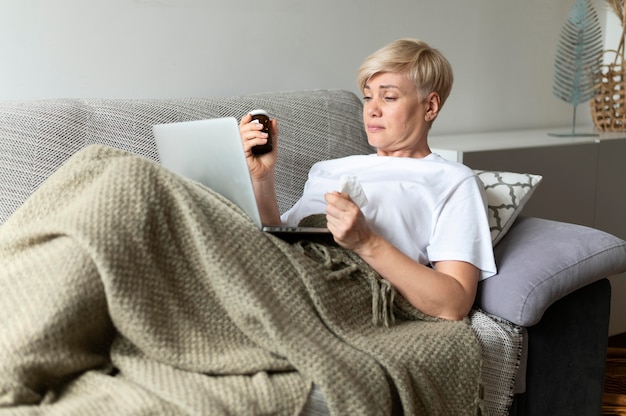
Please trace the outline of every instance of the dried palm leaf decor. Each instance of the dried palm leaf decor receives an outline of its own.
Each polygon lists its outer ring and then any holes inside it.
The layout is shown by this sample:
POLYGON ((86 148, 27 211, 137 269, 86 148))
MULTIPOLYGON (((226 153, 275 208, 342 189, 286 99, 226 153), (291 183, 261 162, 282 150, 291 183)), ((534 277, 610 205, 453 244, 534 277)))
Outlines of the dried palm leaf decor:
POLYGON ((553 92, 556 97, 571 104, 573 108, 572 134, 561 134, 549 133, 555 136, 576 136, 589 135, 593 133, 576 133, 576 109, 579 104, 590 100, 597 95, 602 63, 603 42, 602 29, 596 12, 590 0, 576 0, 561 31, 560 38, 555 58, 553 92))
POLYGON ((602 75, 598 88, 598 92, 596 96, 590 103, 592 118, 597 131, 607 132, 626 131, 626 71, 624 55, 625 51, 626 19, 625 0, 605 0, 609 7, 619 19, 621 23, 622 29, 619 45, 617 50, 605 50, 605 56, 614 58, 606 60, 609 63, 602 65, 602 75))

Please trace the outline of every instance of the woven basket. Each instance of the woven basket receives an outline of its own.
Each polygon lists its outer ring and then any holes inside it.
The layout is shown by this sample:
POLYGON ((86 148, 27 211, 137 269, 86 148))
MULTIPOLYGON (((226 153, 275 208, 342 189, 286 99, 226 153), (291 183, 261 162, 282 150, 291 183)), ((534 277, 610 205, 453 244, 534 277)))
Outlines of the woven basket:
POLYGON ((604 53, 611 54, 615 54, 615 58, 612 63, 603 65, 602 68, 602 75, 597 94, 590 102, 591 112, 593 122, 597 131, 605 132, 626 131, 626 66, 624 56, 624 49, 622 45, 621 49, 615 50, 608 50, 604 53))
POLYGON ((602 132, 615 132, 626 131, 626 61, 625 57, 626 21, 626 13, 622 10, 622 31, 619 45, 617 50, 606 50, 605 54, 614 54, 612 63, 602 65, 601 76, 596 97, 590 101, 591 114, 596 130, 602 132))
POLYGON ((604 390, 602 406, 602 415, 626 416, 626 349, 622 348, 609 348, 607 356, 605 375, 604 390))

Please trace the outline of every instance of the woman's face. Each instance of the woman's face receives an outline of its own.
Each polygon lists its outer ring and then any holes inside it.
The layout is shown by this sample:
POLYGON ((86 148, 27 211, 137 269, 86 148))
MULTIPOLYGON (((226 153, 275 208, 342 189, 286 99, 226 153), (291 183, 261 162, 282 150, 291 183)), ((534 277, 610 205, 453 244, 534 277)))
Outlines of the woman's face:
POLYGON ((384 72, 372 76, 368 81, 364 89, 364 99, 363 118, 369 144, 376 148, 378 155, 408 157, 424 157, 430 154, 427 138, 430 122, 436 115, 438 108, 438 97, 437 93, 432 93, 425 99, 420 99, 416 85, 403 74, 384 72), (434 103, 436 107, 433 112, 434 103))

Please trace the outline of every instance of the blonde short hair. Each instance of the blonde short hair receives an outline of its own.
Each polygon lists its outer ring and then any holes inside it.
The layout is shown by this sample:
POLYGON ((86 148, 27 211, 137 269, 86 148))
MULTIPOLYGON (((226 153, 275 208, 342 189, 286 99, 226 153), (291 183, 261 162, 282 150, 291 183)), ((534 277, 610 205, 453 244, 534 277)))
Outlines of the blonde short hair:
POLYGON ((436 49, 430 47, 427 43, 417 39, 404 38, 395 41, 385 46, 366 58, 358 71, 357 82, 362 92, 370 78, 379 73, 387 72, 405 74, 414 82, 422 99, 432 92, 438 93, 442 107, 450 93, 453 82, 453 72, 449 61, 436 49))

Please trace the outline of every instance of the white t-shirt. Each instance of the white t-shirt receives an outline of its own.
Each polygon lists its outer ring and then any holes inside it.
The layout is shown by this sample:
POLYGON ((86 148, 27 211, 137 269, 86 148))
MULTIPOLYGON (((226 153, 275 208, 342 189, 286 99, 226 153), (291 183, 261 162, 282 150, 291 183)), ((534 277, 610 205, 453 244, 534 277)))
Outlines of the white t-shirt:
POLYGON ((361 184, 368 201, 362 211, 371 229, 382 236, 402 252, 422 264, 429 265, 438 261, 452 260, 469 262, 481 270, 481 279, 493 276, 496 270, 487 215, 486 200, 483 187, 473 171, 464 165, 446 160, 433 153, 422 159, 380 156, 374 155, 353 156, 316 163, 311 169, 301 197, 292 208, 280 217, 285 225, 297 225, 301 219, 313 214, 324 214, 326 207, 324 194, 337 189, 342 175, 356 176, 361 184))

